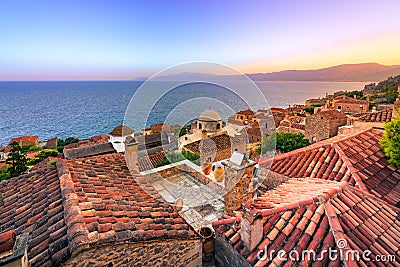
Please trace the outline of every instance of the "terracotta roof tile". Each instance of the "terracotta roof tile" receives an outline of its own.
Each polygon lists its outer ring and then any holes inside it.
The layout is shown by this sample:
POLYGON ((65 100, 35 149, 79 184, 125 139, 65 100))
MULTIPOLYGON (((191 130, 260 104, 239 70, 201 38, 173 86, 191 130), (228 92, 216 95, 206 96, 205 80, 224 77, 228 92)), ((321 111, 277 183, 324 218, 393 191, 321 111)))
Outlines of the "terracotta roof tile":
MULTIPOLYGON (((350 259, 332 261, 326 256, 328 249, 341 250, 344 254, 348 250, 356 250, 361 254, 366 248, 371 250, 370 258, 374 259, 377 255, 399 255, 400 210, 390 205, 368 193, 353 187, 344 182, 339 183, 309 178, 291 179, 279 186, 274 190, 267 192, 245 207, 250 208, 252 214, 263 214, 263 236, 258 246, 253 251, 237 250, 252 266, 274 266, 274 264, 283 264, 287 266, 301 265, 306 266, 310 265, 321 266, 337 266, 346 264, 348 266, 358 266, 350 259), (301 256, 303 250, 312 250, 319 256, 317 261, 311 258, 297 261, 289 260, 285 263, 281 262, 276 253, 281 248, 287 253, 296 249, 301 256), (266 247, 268 256, 270 252, 273 258, 263 261, 257 257, 266 247), (338 247, 335 243, 341 239, 345 240, 347 245, 338 247), (311 203, 302 200, 311 198, 318 201, 311 203), (292 210, 278 208, 292 206, 292 210), (313 182, 320 186, 311 185, 313 182), (296 204, 291 206, 290 202, 296 204)), ((218 235, 228 233, 229 238, 235 241, 231 244, 236 250, 238 245, 245 246, 240 238, 240 225, 233 216, 231 219, 219 219, 213 225, 218 235)), ((361 258, 360 264, 365 266, 371 263, 361 258)), ((389 266, 397 263, 385 263, 389 266)))
POLYGON ((163 151, 147 156, 138 158, 138 164, 140 172, 142 172, 153 169, 154 168, 161 162, 165 154, 163 151))
POLYGON ((199 237, 194 231, 179 215, 138 173, 133 172, 133 177, 127 168, 123 155, 116 153, 107 155, 69 160, 59 160, 56 165, 43 168, 38 168, 28 174, 0 182, 0 248, 9 248, 9 242, 3 236, 11 231, 17 236, 26 232, 30 234, 30 238, 28 242, 28 256, 30 266, 57 266, 66 261, 74 251, 81 247, 114 244, 118 242, 132 242, 161 239, 176 238, 194 239, 199 237))
MULTIPOLYGON (((47 261, 51 261, 51 256, 47 251, 51 248, 54 254, 63 250, 67 246, 67 242, 60 242, 55 238, 61 232, 65 233, 64 212, 60 187, 57 186, 58 182, 57 171, 55 165, 43 168, 39 168, 30 173, 1 182, 0 191, 0 232, 13 230, 17 236, 25 232, 30 232, 30 242, 28 242, 28 255, 29 259, 36 259, 31 266, 40 266, 47 261)), ((68 251, 63 251, 68 254, 68 251)))
POLYGON ((393 205, 400 205, 400 171, 389 164, 387 159, 381 149, 380 140, 383 134, 382 131, 370 128, 349 136, 339 136, 284 154, 275 157, 271 166, 271 170, 280 174, 290 177, 306 177, 319 178, 327 180, 342 181, 347 181, 349 184, 368 191, 393 205))
POLYGON ((229 149, 232 147, 231 144, 238 144, 241 142, 239 137, 235 136, 236 137, 232 137, 225 133, 221 134, 215 135, 207 139, 201 140, 200 140, 186 145, 182 148, 196 154, 200 155, 200 146, 203 153, 210 153, 227 149, 229 149))
POLYGON ((118 125, 120 126, 116 126, 110 133, 110 135, 117 136, 123 136, 130 135, 135 132, 130 128, 128 126, 122 125, 118 125))

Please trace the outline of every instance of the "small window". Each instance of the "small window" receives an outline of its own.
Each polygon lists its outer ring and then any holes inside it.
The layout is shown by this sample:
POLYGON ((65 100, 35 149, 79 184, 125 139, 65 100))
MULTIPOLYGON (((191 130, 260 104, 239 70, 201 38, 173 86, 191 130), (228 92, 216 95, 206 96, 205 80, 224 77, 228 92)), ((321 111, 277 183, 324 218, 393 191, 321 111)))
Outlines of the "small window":
POLYGON ((238 150, 239 149, 235 148, 234 151, 237 152, 238 150))
POLYGON ((323 117, 320 118, 323 120, 323 117))
POLYGON ((267 124, 266 122, 265 127, 268 128, 268 123, 267 124))
POLYGON ((210 156, 208 159, 208 162, 211 162, 212 160, 210 156))
POLYGON ((253 173, 253 177, 256 178, 258 177, 258 168, 256 168, 258 167, 254 168, 253 173))
POLYGON ((218 123, 216 128, 217 128, 218 131, 220 128, 220 124, 218 123))
POLYGON ((185 137, 186 142, 188 139, 188 137, 185 137))
POLYGON ((201 128, 202 130, 202 124, 200 122, 198 126, 200 130, 201 128))
POLYGON ((340 110, 343 108, 339 105, 338 108, 340 110))

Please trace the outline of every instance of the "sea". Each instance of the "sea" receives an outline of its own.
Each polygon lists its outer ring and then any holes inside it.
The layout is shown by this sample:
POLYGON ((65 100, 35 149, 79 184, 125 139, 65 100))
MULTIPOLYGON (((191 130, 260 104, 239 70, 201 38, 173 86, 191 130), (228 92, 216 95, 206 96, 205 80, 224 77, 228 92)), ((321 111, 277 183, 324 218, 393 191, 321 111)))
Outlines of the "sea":
MULTIPOLYGON (((124 122, 137 131, 154 123, 160 123, 164 121, 180 123, 190 120, 202 110, 211 109, 217 104, 217 111, 222 113, 224 119, 233 113, 243 109, 249 108, 248 102, 261 100, 260 94, 251 91, 245 92, 246 102, 241 97, 231 92, 212 85, 199 83, 169 91, 154 103, 149 103, 143 96, 143 102, 135 92, 141 91, 143 82, 135 81, 36 81, 32 82, 22 81, 14 82, 2 81, 0 85, 0 145, 7 145, 11 138, 26 135, 38 135, 40 140, 46 140, 56 136, 62 139, 69 137, 86 138, 96 135, 109 133, 116 126, 124 122), (229 107, 222 111, 220 107, 229 107), (171 117, 178 120, 173 121, 171 117)), ((327 94, 342 90, 344 91, 361 90, 367 82, 295 82, 262 81, 256 83, 265 99, 265 108, 272 107, 286 107, 293 104, 305 104, 305 99, 323 97, 327 94)))

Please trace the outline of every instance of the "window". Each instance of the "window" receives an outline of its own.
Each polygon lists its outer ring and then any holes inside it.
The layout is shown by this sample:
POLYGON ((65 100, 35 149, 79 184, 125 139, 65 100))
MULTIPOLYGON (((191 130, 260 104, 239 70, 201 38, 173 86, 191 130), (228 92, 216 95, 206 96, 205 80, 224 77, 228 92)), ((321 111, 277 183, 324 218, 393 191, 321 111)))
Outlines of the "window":
POLYGON ((198 128, 201 129, 202 129, 202 125, 203 124, 199 123, 198 128))
POLYGON ((340 111, 342 108, 342 106, 339 105, 338 108, 340 111))
POLYGON ((268 123, 267 124, 266 122, 265 127, 268 128, 268 123))
POLYGON ((212 160, 210 156, 208 159, 208 162, 212 162, 212 160))
POLYGON ((217 128, 218 131, 220 128, 220 124, 218 123, 216 128, 217 128))
POLYGON ((186 142, 188 139, 188 137, 185 137, 186 142))

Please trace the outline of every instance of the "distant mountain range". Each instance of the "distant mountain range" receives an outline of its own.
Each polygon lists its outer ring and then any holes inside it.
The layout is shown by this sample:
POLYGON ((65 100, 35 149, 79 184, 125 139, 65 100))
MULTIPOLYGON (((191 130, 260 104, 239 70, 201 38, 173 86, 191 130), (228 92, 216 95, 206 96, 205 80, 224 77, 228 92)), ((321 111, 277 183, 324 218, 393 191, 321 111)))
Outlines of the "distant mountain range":
POLYGON ((253 81, 379 81, 387 79, 390 76, 395 76, 400 74, 400 65, 388 66, 375 63, 362 63, 360 64, 346 64, 325 68, 314 70, 288 70, 269 73, 247 74, 253 81))
MULTIPOLYGON (((400 74, 400 65, 387 66, 376 63, 362 63, 358 64, 346 64, 313 70, 286 70, 277 72, 245 74, 254 81, 337 81, 360 82, 376 82, 384 80, 391 76, 396 76, 400 74)), ((207 74, 203 73, 194 73, 186 72, 162 77, 160 77, 160 80, 202 80, 212 79, 211 80, 224 78, 233 76, 207 74)))

